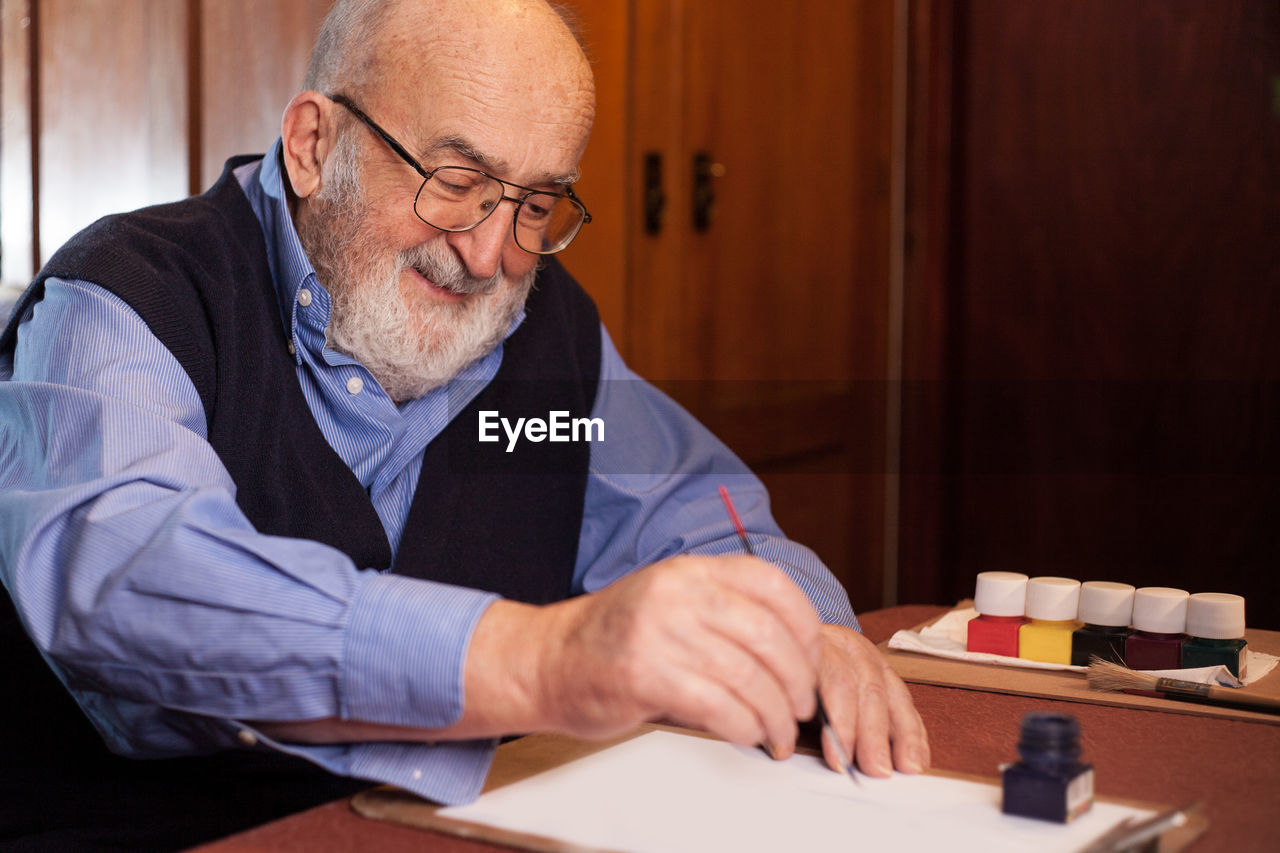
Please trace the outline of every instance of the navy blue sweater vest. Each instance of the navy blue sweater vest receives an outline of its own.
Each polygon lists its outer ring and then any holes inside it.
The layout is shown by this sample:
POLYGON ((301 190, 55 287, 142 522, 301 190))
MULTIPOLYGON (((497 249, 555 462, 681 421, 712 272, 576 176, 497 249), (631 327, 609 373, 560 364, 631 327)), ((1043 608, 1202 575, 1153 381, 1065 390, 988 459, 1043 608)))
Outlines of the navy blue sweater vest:
MULTIPOLYGON (((363 487, 324 439, 299 388, 258 221, 231 171, 252 158, 235 158, 212 189, 199 197, 100 220, 55 254, 25 294, 0 338, 0 352, 13 350, 18 324, 50 276, 95 281, 131 305, 190 376, 205 408, 209 440, 237 484, 237 503, 260 532, 322 541, 346 552, 360 566, 494 591, 506 597, 542 604, 568 597, 583 510, 589 451, 585 443, 521 442, 508 454, 505 442, 478 442, 478 412, 492 409, 509 419, 566 411, 572 418, 590 415, 598 382, 601 346, 598 315, 591 300, 553 258, 540 272, 526 307, 526 321, 505 343, 503 363, 496 377, 429 446, 394 566, 384 529, 363 487)), ((0 635, 11 657, 4 695, 28 697, 0 714, 6 730, 24 743, 7 743, 0 799, 0 839, 32 831, 52 844, 127 837, 132 848, 188 844, 346 793, 354 783, 325 776, 303 762, 264 752, 135 763, 109 755, 23 633, 9 601, 0 615, 0 635)))

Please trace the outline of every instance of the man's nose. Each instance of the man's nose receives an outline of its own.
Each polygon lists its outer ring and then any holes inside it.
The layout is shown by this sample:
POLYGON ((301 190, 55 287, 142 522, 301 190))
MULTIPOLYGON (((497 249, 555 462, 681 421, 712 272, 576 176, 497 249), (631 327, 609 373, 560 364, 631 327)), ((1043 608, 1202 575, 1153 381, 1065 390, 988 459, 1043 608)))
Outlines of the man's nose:
POLYGON ((487 219, 469 231, 450 233, 448 242, 458 253, 472 276, 482 279, 491 278, 501 267, 503 253, 509 240, 514 240, 512 221, 513 210, 505 204, 501 204, 487 219))

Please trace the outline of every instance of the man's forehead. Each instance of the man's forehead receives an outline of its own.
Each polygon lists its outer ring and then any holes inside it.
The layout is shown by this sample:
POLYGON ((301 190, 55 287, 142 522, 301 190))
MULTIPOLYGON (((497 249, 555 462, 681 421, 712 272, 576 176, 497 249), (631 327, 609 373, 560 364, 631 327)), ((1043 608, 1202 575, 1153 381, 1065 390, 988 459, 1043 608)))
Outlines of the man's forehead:
MULTIPOLYGON (((439 138, 432 143, 425 154, 427 168, 431 168, 437 157, 450 155, 460 157, 473 163, 483 170, 495 176, 510 175, 512 168, 510 161, 500 155, 488 152, 462 136, 453 135, 439 138)), ((578 170, 574 169, 566 172, 546 171, 523 177, 532 186, 556 185, 567 186, 577 182, 580 177, 578 170)))
POLYGON ((546 4, 524 0, 434 0, 406 0, 382 27, 382 49, 376 53, 382 87, 368 98, 398 133, 407 134, 402 143, 430 169, 445 155, 462 158, 496 176, 533 186, 572 183, 594 116, 594 91, 590 68, 575 38, 546 4))

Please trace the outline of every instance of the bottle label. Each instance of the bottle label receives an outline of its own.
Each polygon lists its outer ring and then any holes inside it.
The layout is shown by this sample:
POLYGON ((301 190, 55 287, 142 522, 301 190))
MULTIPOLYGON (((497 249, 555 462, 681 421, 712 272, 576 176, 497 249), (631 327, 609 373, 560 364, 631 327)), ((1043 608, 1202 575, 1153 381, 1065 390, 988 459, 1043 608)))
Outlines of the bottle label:
POLYGON ((1091 805, 1094 797, 1094 773, 1092 767, 1078 776, 1069 783, 1066 794, 1067 799, 1066 820, 1071 820, 1087 811, 1091 805))

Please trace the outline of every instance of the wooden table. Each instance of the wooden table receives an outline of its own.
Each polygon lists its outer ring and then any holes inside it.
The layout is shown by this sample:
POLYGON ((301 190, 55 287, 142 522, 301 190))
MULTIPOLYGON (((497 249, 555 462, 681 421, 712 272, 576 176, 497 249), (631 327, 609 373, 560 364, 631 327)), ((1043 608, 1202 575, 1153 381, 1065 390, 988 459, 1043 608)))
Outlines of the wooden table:
MULTIPOLYGON (((1174 805, 1203 799, 1209 831, 1192 846, 1193 853, 1264 851, 1280 850, 1280 726, 1149 710, 1113 707, 911 683, 908 687, 930 732, 934 768, 989 777, 997 776, 999 763, 1014 760, 1019 720, 1032 709, 1058 709, 1077 716, 1082 726, 1084 758, 1095 766, 1097 794, 1174 805)), ((248 853, 252 851, 323 853, 330 851, 377 850, 381 853, 474 853, 506 849, 357 817, 343 800, 318 807, 198 848, 203 853, 248 853)), ((878 643, 900 628, 912 627, 947 610, 936 606, 901 606, 860 615, 865 634, 878 643)))

